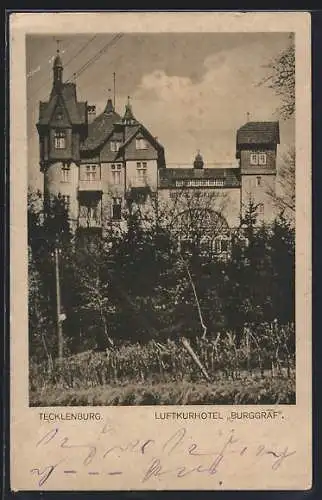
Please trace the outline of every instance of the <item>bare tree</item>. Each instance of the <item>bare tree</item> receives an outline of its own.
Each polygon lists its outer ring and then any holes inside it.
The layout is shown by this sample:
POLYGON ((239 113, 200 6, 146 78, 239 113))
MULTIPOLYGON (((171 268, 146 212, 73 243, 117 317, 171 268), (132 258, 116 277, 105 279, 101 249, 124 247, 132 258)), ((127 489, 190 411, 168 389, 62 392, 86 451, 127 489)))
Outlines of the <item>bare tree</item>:
POLYGON ((223 215, 224 210, 227 204, 227 197, 215 191, 191 190, 182 189, 175 194, 163 208, 163 218, 172 235, 180 241, 189 241, 198 246, 206 242, 211 243, 216 237, 221 236, 227 232, 228 227, 225 219, 223 215))
POLYGON ((295 193, 295 163, 296 155, 294 147, 290 147, 288 151, 283 156, 282 161, 278 169, 277 178, 277 184, 276 189, 269 188, 268 193, 272 198, 278 210, 288 217, 289 221, 294 221, 296 204, 295 193))
POLYGON ((268 85, 268 87, 273 89, 277 95, 281 97, 281 104, 279 110, 280 115, 284 120, 291 118, 295 112, 295 48, 293 35, 290 35, 290 42, 289 46, 267 65, 265 66, 268 70, 268 74, 258 85, 268 85))

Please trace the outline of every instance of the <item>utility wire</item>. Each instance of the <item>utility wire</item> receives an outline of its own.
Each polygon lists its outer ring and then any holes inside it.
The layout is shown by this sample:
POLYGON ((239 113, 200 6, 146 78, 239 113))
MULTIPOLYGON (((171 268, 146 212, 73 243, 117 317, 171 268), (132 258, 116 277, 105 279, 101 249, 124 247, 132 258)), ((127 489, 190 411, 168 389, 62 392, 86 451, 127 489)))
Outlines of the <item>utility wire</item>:
MULTIPOLYGON (((124 35, 121 33, 116 35, 106 44, 105 44, 103 48, 99 50, 99 52, 89 59, 78 71, 74 72, 73 76, 76 78, 82 74, 85 71, 102 56, 105 52, 119 41, 124 35)), ((70 81, 70 78, 65 81, 67 82, 70 81)))
MULTIPOLYGON (((77 53, 72 56, 67 62, 64 66, 66 68, 77 56, 83 52, 96 37, 98 35, 94 35, 91 39, 84 44, 77 52, 77 53)), ((39 91, 47 85, 48 81, 47 79, 41 86, 37 88, 35 92, 29 97, 29 99, 33 98, 39 91)))
MULTIPOLYGON (((43 82, 33 93, 29 98, 30 99, 34 96, 48 83, 48 79, 46 77, 46 81, 43 82)), ((67 49, 71 44, 71 42, 68 42, 66 46, 65 44, 64 53, 67 49)), ((48 61, 49 63, 49 64, 53 61, 54 57, 55 56, 51 56, 48 61)))
POLYGON ((94 35, 91 39, 82 46, 77 53, 73 56, 64 64, 64 68, 65 68, 80 54, 84 51, 87 47, 97 36, 98 35, 94 35))

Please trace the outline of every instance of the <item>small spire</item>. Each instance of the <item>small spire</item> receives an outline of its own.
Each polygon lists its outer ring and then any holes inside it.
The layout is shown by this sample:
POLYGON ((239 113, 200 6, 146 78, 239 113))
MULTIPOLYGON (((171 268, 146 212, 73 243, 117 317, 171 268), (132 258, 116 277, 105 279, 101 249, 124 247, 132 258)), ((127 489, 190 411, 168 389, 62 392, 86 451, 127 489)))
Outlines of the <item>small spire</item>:
POLYGON ((57 54, 54 60, 53 67, 53 80, 54 86, 56 89, 56 91, 60 91, 62 83, 63 69, 63 64, 60 55, 60 51, 59 44, 61 40, 56 39, 57 47, 57 54))
POLYGON ((108 98, 106 106, 104 112, 106 113, 110 113, 114 112, 114 108, 111 96, 111 90, 109 87, 108 92, 108 98))
POLYGON ((250 120, 250 112, 248 111, 246 115, 247 115, 247 122, 251 121, 250 120))
POLYGON ((133 113, 132 108, 130 101, 130 96, 128 96, 128 100, 126 105, 125 108, 125 113, 123 118, 123 122, 125 122, 128 124, 132 124, 136 123, 136 121, 133 113))
POLYGON ((201 156, 200 151, 198 148, 195 158, 194 163, 193 165, 195 169, 202 169, 204 165, 204 163, 202 155, 201 156))
POLYGON ((62 61, 60 55, 60 44, 61 40, 57 39, 56 40, 57 47, 56 52, 56 56, 54 60, 54 68, 63 68, 62 61))

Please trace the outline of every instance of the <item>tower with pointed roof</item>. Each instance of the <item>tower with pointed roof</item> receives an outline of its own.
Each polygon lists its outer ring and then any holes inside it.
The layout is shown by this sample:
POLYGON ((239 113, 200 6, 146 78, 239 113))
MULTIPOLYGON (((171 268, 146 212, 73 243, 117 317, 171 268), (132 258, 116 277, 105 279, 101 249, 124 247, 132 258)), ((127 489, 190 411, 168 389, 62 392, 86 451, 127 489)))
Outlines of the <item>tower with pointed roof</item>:
POLYGON ((61 196, 69 209, 71 219, 75 224, 78 214, 77 189, 78 169, 80 157, 79 145, 86 135, 87 131, 87 118, 86 103, 77 101, 76 87, 75 83, 63 83, 63 65, 58 49, 53 65, 53 79, 51 92, 48 101, 39 103, 39 118, 37 126, 39 136, 40 158, 40 168, 44 176, 44 195, 47 202, 54 196, 61 196))
POLYGON ((276 216, 276 211, 270 193, 275 191, 276 175, 277 146, 280 142, 279 121, 265 121, 261 122, 253 121, 248 121, 243 126, 238 129, 236 140, 236 157, 240 163, 241 191, 241 213, 244 213, 251 200, 256 208, 258 222, 269 222, 276 216))
POLYGON ((67 205, 74 228, 101 230, 106 220, 121 221, 122 211, 128 200, 136 197, 141 200, 152 192, 157 190, 158 169, 164 166, 164 148, 135 117, 129 97, 122 116, 116 112, 110 96, 102 113, 96 115, 96 107, 77 100, 76 83, 63 82, 63 63, 58 49, 53 65, 53 79, 51 92, 48 101, 39 103, 39 119, 37 124, 40 150, 40 167, 44 177, 44 198, 48 200, 53 196, 62 196, 67 205))

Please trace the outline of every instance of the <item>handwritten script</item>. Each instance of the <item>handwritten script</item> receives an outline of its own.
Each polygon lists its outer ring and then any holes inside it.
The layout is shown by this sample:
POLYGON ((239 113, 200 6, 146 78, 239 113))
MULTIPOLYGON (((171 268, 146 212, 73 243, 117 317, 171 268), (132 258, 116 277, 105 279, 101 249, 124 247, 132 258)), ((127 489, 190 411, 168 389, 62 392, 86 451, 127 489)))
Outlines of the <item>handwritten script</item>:
POLYGON ((221 474, 226 466, 233 467, 239 472, 251 468, 256 464, 262 468, 267 468, 276 473, 296 452, 287 446, 275 447, 263 443, 249 444, 240 439, 234 428, 227 431, 216 430, 207 438, 207 447, 197 441, 185 427, 180 427, 169 433, 165 440, 145 436, 122 442, 120 435, 109 423, 99 427, 94 439, 87 441, 85 433, 83 441, 72 439, 63 428, 56 426, 44 432, 35 444, 35 453, 31 453, 31 460, 41 456, 41 463, 33 463, 29 471, 35 479, 35 486, 41 487, 52 480, 56 476, 58 480, 61 476, 74 477, 78 475, 97 476, 122 476, 125 481, 133 471, 133 463, 139 472, 139 480, 141 484, 150 484, 154 481, 162 482, 165 478, 182 480, 193 475, 213 477, 221 486, 221 474), (51 460, 50 457, 59 457, 59 460, 51 460))

